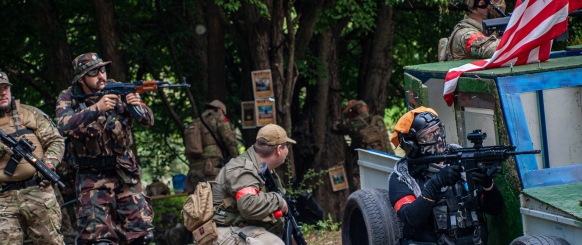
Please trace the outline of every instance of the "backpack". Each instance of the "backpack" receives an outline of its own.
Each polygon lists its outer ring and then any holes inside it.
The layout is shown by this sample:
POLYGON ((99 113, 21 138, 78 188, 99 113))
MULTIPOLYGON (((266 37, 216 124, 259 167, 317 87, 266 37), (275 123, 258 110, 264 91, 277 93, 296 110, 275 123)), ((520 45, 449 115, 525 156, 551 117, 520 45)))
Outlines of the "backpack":
POLYGON ((371 123, 366 122, 365 118, 359 117, 360 119, 366 126, 365 128, 360 130, 360 134, 362 138, 362 142, 364 147, 368 148, 372 148, 376 149, 381 148, 383 151, 382 132, 381 130, 376 124, 378 117, 374 116, 375 117, 372 117, 371 123))
POLYGON ((200 119, 196 119, 186 127, 184 131, 184 137, 183 137, 185 149, 185 153, 186 157, 191 158, 199 158, 203 155, 202 132, 202 128, 203 126, 200 119))
POLYGON ((215 240, 218 236, 216 225, 212 218, 214 214, 212 191, 210 182, 206 181, 198 183, 193 194, 190 195, 185 201, 181 213, 184 220, 184 226, 193 233, 193 237, 197 244, 204 244, 215 240))

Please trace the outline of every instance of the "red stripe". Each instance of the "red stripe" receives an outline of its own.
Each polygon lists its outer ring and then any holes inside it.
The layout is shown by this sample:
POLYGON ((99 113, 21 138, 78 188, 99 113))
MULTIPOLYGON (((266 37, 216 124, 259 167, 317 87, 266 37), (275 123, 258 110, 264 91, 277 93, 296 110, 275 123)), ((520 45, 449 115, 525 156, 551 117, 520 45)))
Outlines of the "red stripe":
POLYGON ((242 197, 248 194, 256 195, 260 192, 259 191, 257 188, 253 187, 246 187, 237 191, 235 197, 236 201, 237 201, 242 197))
POLYGON ((471 46, 473 42, 479 38, 481 38, 485 37, 484 34, 480 33, 476 33, 476 34, 471 35, 468 39, 466 43, 466 50, 470 55, 471 51, 471 46))
POLYGON ((416 200, 416 197, 413 195, 407 195, 398 200, 394 206, 395 211, 398 212, 399 210, 403 205, 411 203, 416 200))

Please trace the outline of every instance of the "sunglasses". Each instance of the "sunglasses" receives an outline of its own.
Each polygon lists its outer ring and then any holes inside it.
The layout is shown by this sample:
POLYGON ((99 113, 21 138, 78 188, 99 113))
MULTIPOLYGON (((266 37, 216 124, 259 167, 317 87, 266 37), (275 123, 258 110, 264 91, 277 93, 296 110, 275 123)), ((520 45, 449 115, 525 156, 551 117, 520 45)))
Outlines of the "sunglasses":
POLYGON ((86 73, 89 77, 95 77, 97 76, 99 72, 103 74, 107 73, 106 72, 106 66, 101 66, 101 67, 94 69, 91 70, 86 73))

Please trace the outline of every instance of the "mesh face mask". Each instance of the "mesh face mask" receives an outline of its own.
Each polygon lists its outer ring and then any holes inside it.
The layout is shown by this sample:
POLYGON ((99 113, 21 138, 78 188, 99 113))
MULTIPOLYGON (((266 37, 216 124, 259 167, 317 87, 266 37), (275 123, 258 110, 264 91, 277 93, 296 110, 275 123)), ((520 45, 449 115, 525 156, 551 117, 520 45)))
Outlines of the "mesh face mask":
POLYGON ((440 140, 442 140, 446 137, 446 133, 444 129, 444 125, 442 123, 438 122, 433 125, 423 129, 420 131, 416 133, 416 140, 419 145, 431 145, 436 143, 440 140))

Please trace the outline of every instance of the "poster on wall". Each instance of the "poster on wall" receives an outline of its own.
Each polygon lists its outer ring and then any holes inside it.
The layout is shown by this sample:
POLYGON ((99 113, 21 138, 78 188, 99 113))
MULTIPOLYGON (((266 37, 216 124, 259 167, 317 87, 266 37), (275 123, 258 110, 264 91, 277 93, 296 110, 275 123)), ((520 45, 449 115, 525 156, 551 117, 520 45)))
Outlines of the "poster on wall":
POLYGON ((255 106, 255 102, 253 101, 244 101, 246 102, 241 102, 241 109, 242 127, 243 129, 250 128, 254 128, 256 127, 255 106))
POLYGON ((274 99, 270 98, 267 98, 263 99, 259 99, 255 100, 255 104, 256 122, 257 120, 256 126, 264 126, 270 123, 276 124, 276 114, 275 103, 274 99))
POLYGON ((274 97, 273 87, 271 74, 271 70, 261 70, 257 71, 253 71, 252 74, 252 78, 254 93, 254 98, 257 99, 263 98, 274 97))
POLYGON ((333 190, 333 191, 337 191, 346 189, 348 188, 348 184, 344 167, 342 166, 337 166, 339 167, 330 168, 329 171, 330 178, 333 190))

